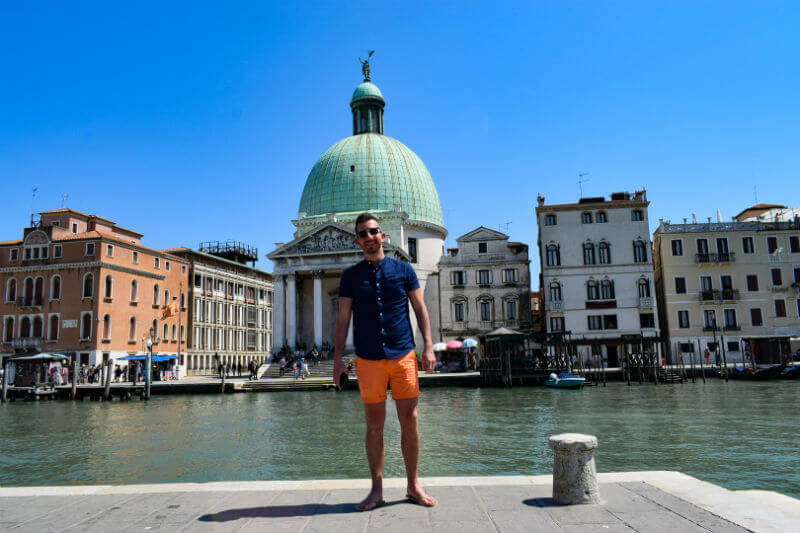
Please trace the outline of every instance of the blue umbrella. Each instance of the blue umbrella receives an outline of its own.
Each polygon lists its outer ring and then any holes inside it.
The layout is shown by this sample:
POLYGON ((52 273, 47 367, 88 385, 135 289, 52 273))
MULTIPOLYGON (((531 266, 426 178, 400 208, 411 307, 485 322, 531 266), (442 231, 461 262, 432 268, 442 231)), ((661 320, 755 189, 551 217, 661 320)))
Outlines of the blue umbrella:
POLYGON ((478 346, 478 341, 472 338, 468 338, 463 341, 463 345, 461 345, 465 348, 473 348, 478 346))

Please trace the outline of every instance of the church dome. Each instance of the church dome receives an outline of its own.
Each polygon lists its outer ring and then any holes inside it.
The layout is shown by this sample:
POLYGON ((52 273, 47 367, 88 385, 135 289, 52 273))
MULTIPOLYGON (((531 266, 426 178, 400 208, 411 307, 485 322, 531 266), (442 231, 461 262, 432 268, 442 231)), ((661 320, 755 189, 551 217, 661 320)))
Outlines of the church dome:
POLYGON ((385 104, 380 90, 373 84, 366 81, 356 88, 351 101, 354 135, 341 140, 326 151, 314 165, 307 179, 298 210, 308 216, 315 216, 336 213, 383 211, 393 211, 397 205, 413 219, 444 226, 438 194, 431 176, 423 161, 410 149, 398 140, 383 135, 383 108, 385 104))

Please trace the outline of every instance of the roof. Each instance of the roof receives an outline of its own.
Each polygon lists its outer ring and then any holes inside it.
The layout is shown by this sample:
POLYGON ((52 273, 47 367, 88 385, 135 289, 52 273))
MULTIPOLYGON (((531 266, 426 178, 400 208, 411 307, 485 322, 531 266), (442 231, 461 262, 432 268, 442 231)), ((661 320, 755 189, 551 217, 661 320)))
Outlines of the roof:
POLYGON ((355 89, 351 99, 351 104, 362 99, 372 98, 384 101, 383 95, 378 87, 370 82, 364 82, 355 89))
POLYGON ((0 246, 7 245, 21 244, 24 241, 21 239, 15 239, 17 240, 4 241, 0 242, 0 246))
POLYGON ((788 207, 784 205, 774 204, 759 203, 746 208, 739 213, 733 218, 738 218, 744 214, 750 211, 764 211, 774 209, 783 209, 788 207))
POLYGON ((552 211, 559 211, 576 210, 584 211, 594 209, 611 209, 633 207, 647 207, 650 201, 642 200, 630 199, 632 200, 608 200, 600 202, 571 203, 567 204, 557 204, 537 206, 536 213, 552 211))
POLYGON ((195 255, 212 259, 219 262, 228 264, 272 277, 272 273, 257 269, 249 265, 230 260, 208 253, 186 247, 176 247, 163 250, 161 251, 165 253, 178 254, 195 255))

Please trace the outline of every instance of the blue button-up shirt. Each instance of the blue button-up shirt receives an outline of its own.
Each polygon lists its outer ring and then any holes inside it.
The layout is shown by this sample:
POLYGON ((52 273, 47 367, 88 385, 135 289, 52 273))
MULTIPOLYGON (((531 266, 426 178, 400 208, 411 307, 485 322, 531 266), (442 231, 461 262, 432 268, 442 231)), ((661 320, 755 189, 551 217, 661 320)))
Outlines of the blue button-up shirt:
POLYGON ((410 321, 408 293, 420 287, 416 273, 410 264, 385 256, 376 267, 366 259, 344 271, 340 284, 339 297, 353 298, 353 318, 356 353, 359 357, 372 360, 391 359, 403 356, 414 348, 413 332, 410 321))

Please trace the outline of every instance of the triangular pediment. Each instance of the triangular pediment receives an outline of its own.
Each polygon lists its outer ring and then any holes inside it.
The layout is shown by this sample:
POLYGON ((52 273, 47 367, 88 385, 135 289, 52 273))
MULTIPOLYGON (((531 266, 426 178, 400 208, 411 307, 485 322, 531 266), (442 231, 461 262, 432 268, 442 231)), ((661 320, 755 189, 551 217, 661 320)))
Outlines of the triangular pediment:
POLYGON ((339 224, 331 222, 320 226, 309 232, 304 234, 290 242, 285 244, 268 254, 268 258, 273 259, 279 257, 306 255, 362 252, 356 243, 356 236, 353 230, 339 224))
POLYGON ((456 239, 459 242, 485 241, 492 240, 506 240, 510 237, 503 233, 481 226, 474 230, 456 239))

